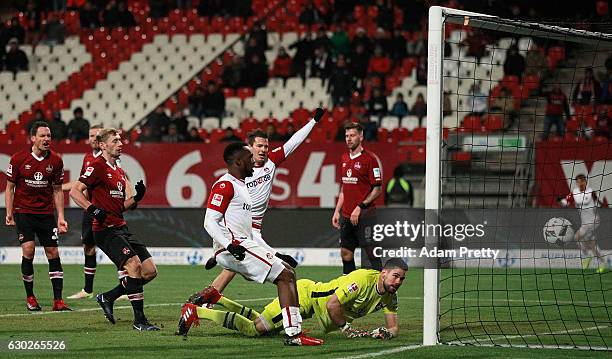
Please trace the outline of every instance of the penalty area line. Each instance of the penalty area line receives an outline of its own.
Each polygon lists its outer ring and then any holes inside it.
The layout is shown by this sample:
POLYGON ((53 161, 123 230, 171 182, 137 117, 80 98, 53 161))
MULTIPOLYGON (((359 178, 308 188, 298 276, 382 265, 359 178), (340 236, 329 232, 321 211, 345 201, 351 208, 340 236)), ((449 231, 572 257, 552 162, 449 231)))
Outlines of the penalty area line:
MULTIPOLYGON (((60 314, 65 314, 85 312, 99 311, 102 309, 99 307, 95 307, 93 308, 87 308, 77 309, 70 311, 58 311, 38 312, 16 313, 4 314, 0 315, 0 318, 18 317, 27 316, 53 315, 60 314)), ((156 307, 175 306, 182 306, 184 302, 178 303, 154 303, 145 305, 145 308, 156 307)), ((277 297, 266 297, 264 298, 257 298, 243 299, 239 302, 257 302, 261 301, 272 300, 277 297)), ((114 310, 132 309, 131 305, 127 306, 120 306, 114 307, 114 310)))

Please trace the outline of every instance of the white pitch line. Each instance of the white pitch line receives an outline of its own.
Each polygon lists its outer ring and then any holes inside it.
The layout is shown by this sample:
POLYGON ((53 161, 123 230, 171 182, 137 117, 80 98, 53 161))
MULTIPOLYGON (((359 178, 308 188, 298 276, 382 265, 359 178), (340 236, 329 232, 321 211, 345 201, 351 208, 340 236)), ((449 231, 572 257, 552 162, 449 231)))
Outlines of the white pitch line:
POLYGON ((422 345, 410 345, 408 346, 403 346, 384 350, 376 352, 363 354, 361 355, 345 357, 341 357, 341 359, 349 359, 347 358, 354 359, 359 359, 376 357, 391 354, 393 354, 405 351, 410 350, 416 349, 422 347, 422 345))
MULTIPOLYGON (((64 314, 96 311, 100 311, 101 309, 99 306, 94 308, 90 308, 76 309, 72 311, 60 311, 38 312, 18 313, 4 314, 0 315, 0 318, 15 317, 28 316, 51 315, 64 314)), ((176 306, 180 306, 184 304, 184 302, 179 303, 157 303, 149 304, 145 305, 145 308, 152 307, 176 306)), ((258 298, 242 299, 241 302, 256 302, 261 301, 272 300, 277 297, 268 297, 266 298, 258 298)), ((122 309, 131 309, 131 306, 118 306, 113 309, 115 310, 122 309)))

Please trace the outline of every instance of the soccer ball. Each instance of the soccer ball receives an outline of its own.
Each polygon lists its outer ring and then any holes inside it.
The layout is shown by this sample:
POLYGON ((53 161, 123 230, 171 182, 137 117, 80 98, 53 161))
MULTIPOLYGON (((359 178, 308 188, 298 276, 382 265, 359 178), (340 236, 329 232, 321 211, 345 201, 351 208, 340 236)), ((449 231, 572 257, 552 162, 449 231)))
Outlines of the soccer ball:
POLYGON ((544 238, 548 243, 561 245, 574 239, 574 230, 570 221, 564 218, 554 217, 548 220, 545 225, 543 229, 543 234, 544 238))

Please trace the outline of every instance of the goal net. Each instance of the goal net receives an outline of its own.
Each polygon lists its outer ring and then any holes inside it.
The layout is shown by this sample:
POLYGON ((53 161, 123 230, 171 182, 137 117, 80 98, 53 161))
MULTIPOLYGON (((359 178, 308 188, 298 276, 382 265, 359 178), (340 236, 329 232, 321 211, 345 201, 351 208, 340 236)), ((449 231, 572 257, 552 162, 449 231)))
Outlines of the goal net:
POLYGON ((612 53, 612 36, 589 29, 572 29, 549 24, 530 23, 432 6, 430 10, 428 48, 428 84, 426 202, 426 223, 450 224, 465 230, 463 237, 442 235, 426 237, 427 247, 445 250, 443 255, 425 267, 424 344, 492 345, 612 350, 612 210, 605 208, 612 199, 612 161, 611 137, 612 124, 612 85, 608 84, 612 69, 606 69, 606 60, 612 53))

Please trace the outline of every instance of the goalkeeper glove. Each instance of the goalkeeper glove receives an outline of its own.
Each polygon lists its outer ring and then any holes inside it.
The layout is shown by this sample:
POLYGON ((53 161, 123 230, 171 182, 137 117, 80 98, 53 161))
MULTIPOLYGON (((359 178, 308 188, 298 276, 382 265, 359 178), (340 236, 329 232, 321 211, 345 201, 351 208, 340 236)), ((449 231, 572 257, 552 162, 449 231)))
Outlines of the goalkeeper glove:
POLYGON ((346 323, 340 327, 342 331, 347 338, 354 338, 369 337, 370 333, 366 331, 358 329, 351 327, 349 323, 348 322, 346 323))
POLYGON ((324 115, 325 111, 323 108, 317 108, 313 117, 313 120, 314 118, 315 122, 319 122, 323 115, 324 115))
POLYGON ((393 338, 393 334, 385 327, 381 327, 373 330, 369 333, 372 338, 386 340, 393 338))
POLYGON ((227 248, 228 252, 233 255, 236 260, 241 261, 245 259, 245 255, 246 249, 237 242, 235 243, 230 243, 227 248))
POLYGON ((143 199, 144 196, 146 192, 146 187, 143 182, 142 180, 141 180, 137 182, 135 186, 136 193, 133 198, 135 202, 138 202, 143 199))
POLYGON ((103 224, 107 216, 106 212, 102 208, 98 208, 92 204, 85 210, 92 216, 101 224, 103 224))
POLYGON ((298 266, 298 262, 291 256, 286 254, 282 254, 277 252, 275 255, 278 258, 282 260, 288 264, 293 268, 295 268, 298 266))

